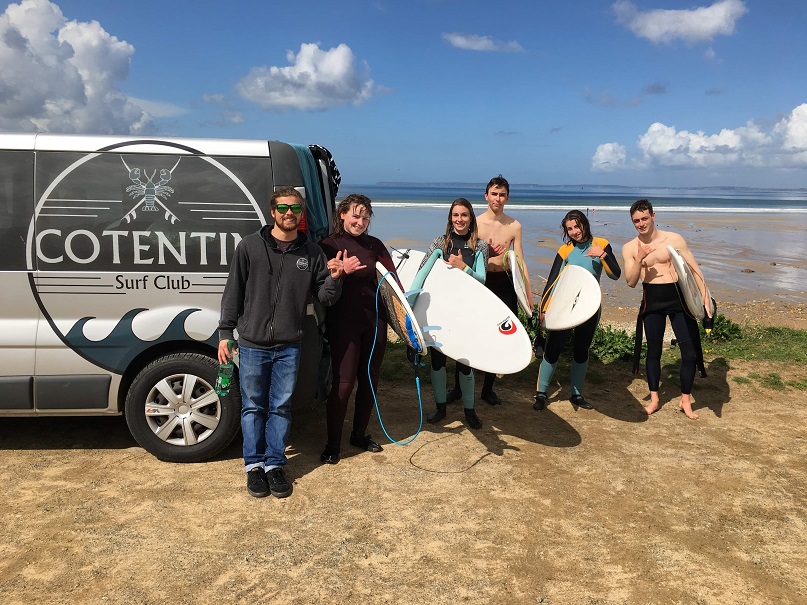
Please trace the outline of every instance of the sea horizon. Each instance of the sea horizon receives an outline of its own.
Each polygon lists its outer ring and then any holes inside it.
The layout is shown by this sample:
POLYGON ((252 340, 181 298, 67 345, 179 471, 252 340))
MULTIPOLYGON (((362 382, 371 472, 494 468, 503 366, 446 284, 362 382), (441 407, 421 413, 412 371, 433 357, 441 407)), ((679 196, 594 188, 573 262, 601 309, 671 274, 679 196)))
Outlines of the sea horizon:
MULTIPOLYGON (((556 211, 572 209, 627 211, 632 203, 638 199, 649 199, 656 208, 669 212, 762 213, 773 211, 807 214, 807 188, 794 188, 708 187, 641 187, 618 185, 569 185, 511 184, 508 210, 545 210, 556 211)), ((433 183, 380 182, 372 184, 341 184, 340 198, 350 193, 361 193, 368 196, 377 207, 426 208, 439 208, 459 197, 466 197, 475 207, 485 207, 484 190, 487 183, 433 183)))

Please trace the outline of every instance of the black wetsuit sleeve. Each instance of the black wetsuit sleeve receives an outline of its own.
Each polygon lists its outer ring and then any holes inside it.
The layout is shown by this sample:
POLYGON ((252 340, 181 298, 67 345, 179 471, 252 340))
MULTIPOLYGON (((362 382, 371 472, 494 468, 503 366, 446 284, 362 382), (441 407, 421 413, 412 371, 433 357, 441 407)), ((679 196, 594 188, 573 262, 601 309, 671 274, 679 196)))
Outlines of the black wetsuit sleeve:
POLYGON ((604 249, 605 257, 606 258, 602 259, 603 266, 609 278, 617 281, 621 275, 621 268, 609 242, 604 249))
POLYGON ((563 266, 564 260, 560 254, 556 254, 553 264, 548 277, 546 283, 541 299, 541 310, 543 311, 544 304, 548 294, 558 277, 563 266))

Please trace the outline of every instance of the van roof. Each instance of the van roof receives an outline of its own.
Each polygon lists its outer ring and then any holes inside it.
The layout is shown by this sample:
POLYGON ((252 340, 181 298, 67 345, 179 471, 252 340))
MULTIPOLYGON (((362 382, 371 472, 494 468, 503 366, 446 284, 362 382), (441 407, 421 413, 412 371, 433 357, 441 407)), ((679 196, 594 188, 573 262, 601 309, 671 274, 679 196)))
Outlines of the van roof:
POLYGON ((0 138, 0 149, 14 150, 61 151, 95 152, 108 150, 123 151, 127 153, 189 154, 264 157, 269 157, 269 140, 212 139, 198 138, 184 138, 153 136, 80 135, 33 133, 1 133, 0 138))

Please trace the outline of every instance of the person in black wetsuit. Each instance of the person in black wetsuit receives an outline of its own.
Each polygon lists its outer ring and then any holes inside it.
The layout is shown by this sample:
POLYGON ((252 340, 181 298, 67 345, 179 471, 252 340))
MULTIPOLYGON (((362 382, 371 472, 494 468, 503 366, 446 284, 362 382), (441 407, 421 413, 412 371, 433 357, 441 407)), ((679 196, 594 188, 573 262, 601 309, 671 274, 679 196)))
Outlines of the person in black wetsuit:
MULTIPOLYGON (((420 289, 435 262, 443 262, 463 271, 484 284, 488 259, 488 245, 477 236, 476 218, 471 204, 466 198, 458 198, 452 204, 449 210, 446 232, 435 239, 429 248, 413 281, 412 290, 420 289)), ((446 355, 434 348, 430 348, 431 378, 436 408, 426 419, 431 423, 440 422, 446 415, 446 355)), ((457 381, 463 402, 465 421, 471 429, 478 429, 482 427, 482 423, 475 411, 474 372, 469 366, 456 361, 457 373, 457 381)), ((456 304, 473 304, 473 301, 458 300, 456 304)), ((414 297, 409 304, 414 304, 414 297)))
POLYGON ((679 408, 692 420, 699 418, 692 408, 691 395, 698 357, 696 347, 700 347, 699 329, 696 321, 686 310, 676 283, 677 277, 672 266, 667 246, 677 249, 699 280, 703 300, 708 300, 702 275, 695 259, 682 236, 676 233, 658 230, 655 225, 655 214, 651 203, 645 199, 636 201, 630 208, 631 220, 638 233, 637 237, 624 245, 622 251, 625 269, 624 274, 629 286, 634 288, 641 278, 643 289, 643 296, 640 317, 647 341, 646 371, 651 403, 644 409, 649 416, 660 408, 659 391, 661 371, 661 358, 663 339, 668 316, 676 337, 681 354, 680 381, 682 393, 679 408))
POLYGON ((333 232, 319 244, 329 259, 344 255, 358 258, 362 266, 342 278, 342 295, 339 301, 326 311, 326 336, 331 347, 333 382, 327 401, 327 443, 321 455, 321 462, 335 465, 339 460, 343 427, 349 399, 356 383, 355 410, 349 443, 361 449, 373 453, 382 451, 382 447, 366 433, 374 404, 373 391, 377 390, 380 371, 387 339, 387 320, 384 305, 379 305, 376 317, 377 260, 397 277, 389 252, 380 240, 367 234, 372 214, 371 200, 364 195, 352 194, 340 202, 334 215, 333 232), (370 375, 368 378, 368 361, 370 366, 370 375))
MULTIPOLYGON (((541 319, 543 324, 543 312, 551 297, 551 290, 563 269, 568 265, 576 265, 589 271, 599 282, 603 268, 610 279, 617 280, 621 274, 621 269, 607 239, 592 236, 588 218, 579 210, 572 210, 566 214, 561 223, 565 243, 559 249, 553 263, 542 298, 541 311, 541 319)), ((540 364, 533 409, 543 410, 547 404, 547 391, 563 348, 571 337, 573 345, 573 360, 571 370, 571 387, 570 400, 573 406, 585 409, 594 409, 593 405, 584 399, 582 391, 588 365, 589 351, 601 314, 601 307, 593 316, 582 324, 572 329, 549 332, 546 337, 543 359, 540 364)))
MULTIPOLYGON (((501 174, 490 180, 486 187, 485 198, 488 206, 485 212, 478 217, 478 237, 489 245, 489 256, 486 271, 485 285, 517 316, 518 304, 516 292, 504 265, 504 255, 511 247, 521 259, 525 259, 522 247, 522 227, 520 222, 504 213, 505 206, 509 199, 509 183, 501 174)), ((502 401, 493 388, 496 377, 495 373, 485 373, 481 394, 482 400, 492 405, 500 405, 502 401)), ((451 402, 461 397, 457 381, 454 388, 449 392, 447 400, 451 402)), ((524 266, 527 291, 532 305, 532 291, 526 264, 524 266)))

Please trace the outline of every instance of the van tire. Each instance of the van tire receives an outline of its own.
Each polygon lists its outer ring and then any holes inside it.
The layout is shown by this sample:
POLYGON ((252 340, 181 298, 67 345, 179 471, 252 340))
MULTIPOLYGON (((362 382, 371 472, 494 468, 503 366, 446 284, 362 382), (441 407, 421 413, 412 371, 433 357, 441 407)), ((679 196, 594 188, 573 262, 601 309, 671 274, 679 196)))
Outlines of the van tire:
POLYGON ((241 398, 237 381, 233 381, 228 395, 221 397, 216 394, 214 389, 218 368, 218 362, 210 357, 193 353, 177 353, 158 358, 140 371, 129 389, 125 403, 125 416, 131 434, 142 447, 160 460, 171 462, 201 462, 218 454, 232 442, 240 427, 241 398))

